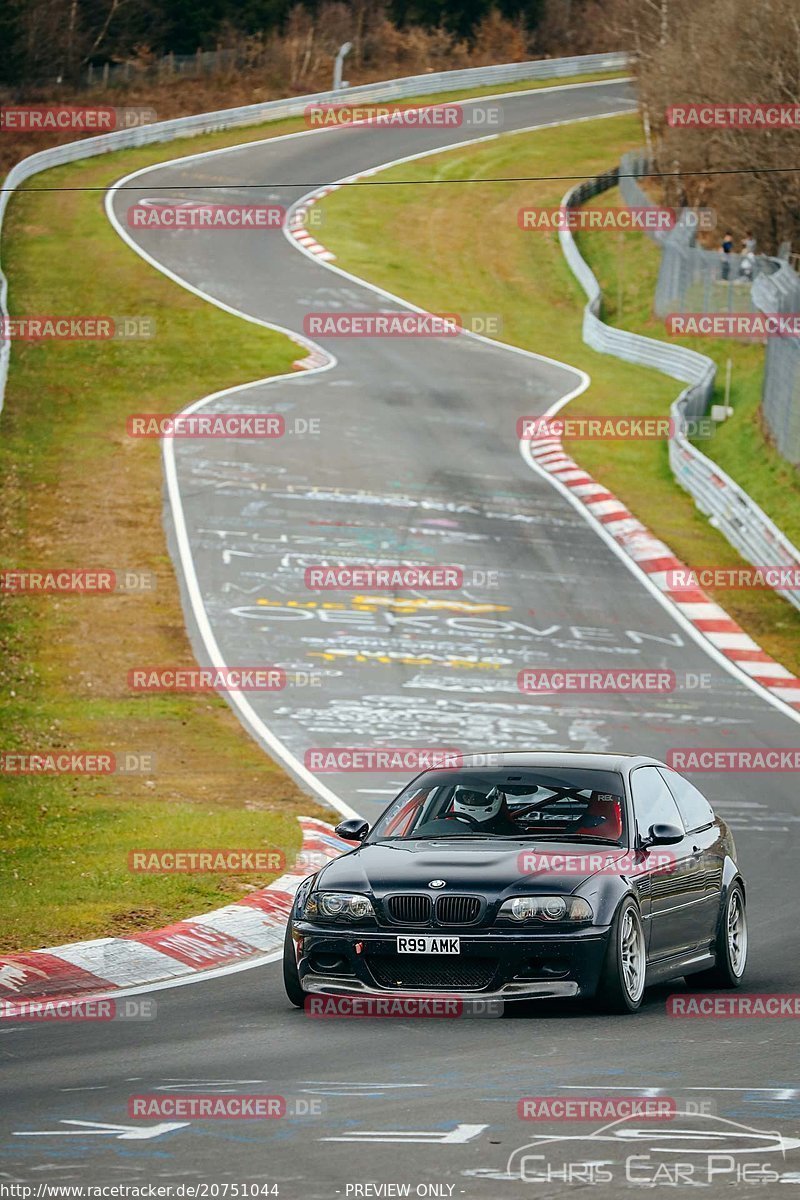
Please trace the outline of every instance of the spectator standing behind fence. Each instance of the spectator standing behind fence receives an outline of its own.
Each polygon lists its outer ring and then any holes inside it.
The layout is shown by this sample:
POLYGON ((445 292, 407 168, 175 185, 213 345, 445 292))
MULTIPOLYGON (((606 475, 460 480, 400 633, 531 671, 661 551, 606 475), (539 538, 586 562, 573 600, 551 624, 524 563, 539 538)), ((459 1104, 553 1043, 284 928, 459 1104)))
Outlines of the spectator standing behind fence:
POLYGON ((756 264, 755 254, 756 240, 752 234, 748 229, 742 242, 742 251, 739 269, 739 279, 745 283, 751 283, 754 277, 756 264))
POLYGON ((733 251, 734 244, 732 234, 726 231, 723 237, 720 248, 721 260, 721 280, 726 281, 729 279, 730 267, 730 257, 733 251))

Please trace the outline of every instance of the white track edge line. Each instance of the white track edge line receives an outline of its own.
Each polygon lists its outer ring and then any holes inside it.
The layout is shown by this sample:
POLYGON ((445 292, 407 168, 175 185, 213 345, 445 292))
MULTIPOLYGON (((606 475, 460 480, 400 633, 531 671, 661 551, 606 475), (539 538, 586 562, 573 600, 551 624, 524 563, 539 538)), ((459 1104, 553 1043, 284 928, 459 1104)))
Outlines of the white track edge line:
MULTIPOLYGON (((113 209, 113 200, 118 190, 128 179, 141 172, 137 171, 119 181, 106 193, 105 202, 106 215, 117 233, 140 257, 180 286, 224 311, 264 328, 283 334, 312 353, 316 350, 326 360, 324 364, 310 369, 300 376, 295 373, 273 376, 243 384, 234 385, 205 396, 181 410, 186 415, 225 395, 259 386, 267 386, 284 381, 295 381, 330 369, 336 365, 336 359, 316 344, 293 331, 240 311, 196 287, 159 262, 133 240, 118 219, 113 209)), ((172 439, 163 438, 162 449, 168 496, 172 512, 181 565, 194 618, 203 643, 213 665, 219 669, 227 666, 211 628, 195 570, 178 483, 172 439)), ((240 691, 230 690, 223 697, 237 710, 246 727, 298 778, 305 782, 320 799, 345 817, 357 817, 361 815, 312 774, 298 758, 272 732, 240 691)))

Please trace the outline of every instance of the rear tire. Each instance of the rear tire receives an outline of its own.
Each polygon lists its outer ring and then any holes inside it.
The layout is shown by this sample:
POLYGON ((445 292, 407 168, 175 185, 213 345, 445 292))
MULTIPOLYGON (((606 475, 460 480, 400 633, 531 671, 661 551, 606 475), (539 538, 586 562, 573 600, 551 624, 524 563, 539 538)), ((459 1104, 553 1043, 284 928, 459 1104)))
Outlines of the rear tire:
POLYGON ((301 985, 296 960, 290 920, 287 924, 283 952, 283 977, 286 994, 291 1003, 296 1007, 303 1008, 306 994, 301 985))
POLYGON ((644 992, 646 965, 646 951, 643 927, 638 907, 632 899, 626 898, 619 907, 612 924, 608 946, 595 1001, 597 1007, 603 1012, 623 1014, 635 1012, 640 1008, 644 992))
POLYGON ((715 944, 715 967, 687 977, 692 982, 711 989, 731 989, 740 987, 746 970, 748 943, 746 908, 743 888, 737 880, 730 887, 722 914, 715 944))

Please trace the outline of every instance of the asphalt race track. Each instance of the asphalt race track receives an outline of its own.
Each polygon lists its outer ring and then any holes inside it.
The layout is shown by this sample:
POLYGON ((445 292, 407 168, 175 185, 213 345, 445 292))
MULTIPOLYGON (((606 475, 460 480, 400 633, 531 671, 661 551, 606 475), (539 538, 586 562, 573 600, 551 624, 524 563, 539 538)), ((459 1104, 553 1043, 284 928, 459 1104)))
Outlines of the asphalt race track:
MULTIPOLYGON (((208 402, 202 411, 280 412, 287 421, 318 419, 320 433, 267 441, 175 441, 175 480, 204 612, 184 598, 198 659, 207 663, 209 630, 227 664, 271 663, 318 678, 319 684, 248 696, 257 720, 300 763, 311 748, 394 744, 479 749, 552 748, 637 750, 664 758, 672 747, 789 747, 797 744, 797 722, 722 667, 626 567, 578 513, 519 454, 514 424, 581 386, 578 372, 462 334, 433 339, 318 339, 337 361, 328 368, 232 391, 208 402), (460 565, 471 585, 459 594, 420 593, 401 605, 344 593, 315 594, 304 587, 304 567, 326 560, 460 565), (515 683, 520 668, 542 666, 667 668, 703 684, 663 696, 524 697, 515 683)), ((411 1196, 550 1197, 589 1184, 599 1199, 675 1180, 676 1162, 706 1170, 710 1150, 720 1155, 707 1193, 776 1194, 779 1183, 800 1183, 800 1092, 792 1027, 786 1020, 672 1021, 664 1013, 665 989, 653 990, 634 1018, 605 1018, 564 1006, 523 1006, 502 1020, 312 1020, 287 1005, 276 964, 155 992, 155 1021, 3 1027, 1 1181, 33 1183, 275 1183, 288 1200, 403 1193, 353 1190, 358 1184, 409 1184, 411 1196), (546 1134, 580 1139, 531 1148, 542 1183, 505 1175, 509 1156, 543 1130, 516 1117, 519 1097, 600 1093, 671 1096, 688 1116, 597 1133, 598 1123, 545 1125, 546 1134), (295 1114, 273 1121, 201 1121, 130 1137, 129 1095, 179 1091, 282 1094, 295 1114)), ((161 197, 291 204, 318 186, 481 133, 467 123, 456 130, 326 130, 199 156, 139 173, 112 200, 119 222, 133 201, 161 197)), ((282 234, 135 234, 143 252, 193 287, 252 318, 300 333, 308 313, 402 308, 303 254, 282 234)), ((800 987, 794 838, 800 807, 790 774, 697 777, 734 831, 749 892, 751 955, 748 991, 788 993, 800 987)), ((629 84, 614 81, 502 98, 503 132, 628 110, 634 106, 629 84)), ((404 780, 396 774, 338 773, 321 778, 347 805, 372 818, 404 780)), ((174 505, 166 512, 174 555, 181 551, 174 505)))

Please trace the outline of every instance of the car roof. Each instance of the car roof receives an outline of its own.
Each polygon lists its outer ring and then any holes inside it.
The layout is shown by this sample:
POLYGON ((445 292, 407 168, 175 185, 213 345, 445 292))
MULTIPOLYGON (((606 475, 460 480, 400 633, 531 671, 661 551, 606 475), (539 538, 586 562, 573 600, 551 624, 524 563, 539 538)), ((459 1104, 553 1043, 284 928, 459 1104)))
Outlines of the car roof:
POLYGON ((466 769, 523 768, 578 768, 613 771, 627 775, 636 767, 647 765, 665 767, 662 761, 649 756, 628 754, 616 752, 546 751, 517 751, 509 752, 488 751, 460 756, 455 764, 448 763, 446 769, 461 766, 466 769))

